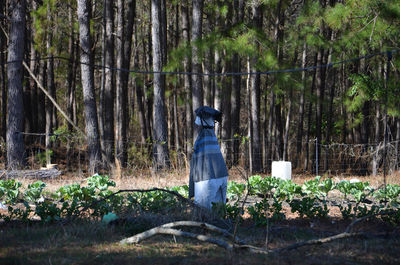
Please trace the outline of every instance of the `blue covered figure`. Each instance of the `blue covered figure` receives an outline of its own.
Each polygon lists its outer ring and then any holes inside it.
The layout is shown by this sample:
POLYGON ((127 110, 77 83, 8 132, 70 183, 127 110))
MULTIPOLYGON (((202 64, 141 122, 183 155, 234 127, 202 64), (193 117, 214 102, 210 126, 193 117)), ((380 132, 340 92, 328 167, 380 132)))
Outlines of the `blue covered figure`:
POLYGON ((191 163, 189 182, 189 198, 194 197, 195 203, 209 209, 212 207, 212 203, 226 202, 226 198, 228 171, 217 140, 214 130, 214 122, 216 121, 221 122, 222 113, 219 111, 207 106, 203 106, 195 110, 196 115, 196 119, 195 123, 201 127, 201 129, 195 143, 191 163))

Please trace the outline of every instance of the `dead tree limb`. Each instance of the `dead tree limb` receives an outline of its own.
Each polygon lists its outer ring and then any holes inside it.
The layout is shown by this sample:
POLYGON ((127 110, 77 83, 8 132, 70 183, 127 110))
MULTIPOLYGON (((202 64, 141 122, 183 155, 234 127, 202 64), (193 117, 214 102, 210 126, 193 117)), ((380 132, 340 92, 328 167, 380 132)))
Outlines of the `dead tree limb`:
POLYGON ((138 243, 138 239, 139 237, 141 242, 142 241, 141 237, 145 236, 146 235, 150 235, 147 237, 143 239, 145 239, 154 235, 155 235, 159 228, 167 229, 182 226, 193 227, 197 227, 205 229, 213 232, 218 233, 239 243, 240 244, 245 244, 245 242, 236 237, 236 239, 232 233, 231 233, 226 230, 210 224, 202 222, 190 221, 176 221, 178 222, 173 222, 162 225, 146 231, 142 233, 136 235, 125 239, 120 242, 126 244, 138 243))
POLYGON ((63 173, 57 169, 53 168, 55 169, 32 170, 0 170, 0 178, 4 176, 8 178, 25 178, 38 179, 42 179, 53 178, 61 175, 63 173))
POLYGON ((172 235, 176 236, 180 236, 189 238, 196 239, 200 241, 211 243, 219 246, 222 247, 227 250, 232 251, 233 247, 228 243, 224 241, 207 236, 203 235, 186 232, 175 229, 170 228, 156 227, 134 236, 120 241, 121 244, 131 244, 138 243, 155 235, 160 234, 172 235))
POLYGON ((355 225, 360 222, 367 220, 369 218, 375 217, 378 216, 387 215, 389 216, 397 213, 397 211, 382 211, 384 212, 380 212, 366 216, 365 216, 358 218, 354 219, 346 229, 345 232, 350 233, 355 225))

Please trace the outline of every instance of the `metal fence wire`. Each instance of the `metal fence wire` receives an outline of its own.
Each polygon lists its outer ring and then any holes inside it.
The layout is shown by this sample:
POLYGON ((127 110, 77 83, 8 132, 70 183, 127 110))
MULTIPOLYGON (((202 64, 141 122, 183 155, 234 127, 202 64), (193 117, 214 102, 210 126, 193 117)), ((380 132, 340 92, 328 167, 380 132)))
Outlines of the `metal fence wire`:
MULTIPOLYGON (((388 175, 399 169, 399 141, 394 141, 386 143, 386 155, 384 142, 376 144, 347 144, 341 143, 319 144, 315 139, 307 142, 302 142, 302 148, 300 152, 296 152, 296 141, 289 141, 287 160, 292 163, 292 171, 297 174, 310 174, 321 175, 325 174, 338 175, 375 175, 382 174, 385 166, 388 175)), ((46 154, 50 153, 51 161, 64 170, 72 172, 84 172, 88 164, 87 143, 83 137, 72 135, 52 136, 51 148, 46 150, 44 142, 45 136, 38 133, 38 135, 27 135, 25 140, 26 144, 25 148, 26 166, 31 169, 36 169, 46 165, 46 154)), ((228 167, 239 166, 249 170, 251 161, 255 159, 260 159, 261 169, 260 173, 270 174, 272 161, 282 160, 276 155, 276 147, 273 143, 268 152, 265 145, 260 149, 261 153, 250 155, 250 140, 244 141, 236 139, 220 140, 220 145, 224 144, 225 148, 222 151, 228 167)), ((130 139, 125 142, 127 149, 127 162, 123 167, 127 170, 144 170, 151 169, 153 165, 153 144, 149 142, 142 142, 134 139, 130 139)), ((190 155, 184 146, 168 146, 169 152, 168 162, 172 169, 179 170, 190 168, 190 155)), ((0 164, 6 165, 6 149, 3 142, 0 146, 1 155, 0 164)))

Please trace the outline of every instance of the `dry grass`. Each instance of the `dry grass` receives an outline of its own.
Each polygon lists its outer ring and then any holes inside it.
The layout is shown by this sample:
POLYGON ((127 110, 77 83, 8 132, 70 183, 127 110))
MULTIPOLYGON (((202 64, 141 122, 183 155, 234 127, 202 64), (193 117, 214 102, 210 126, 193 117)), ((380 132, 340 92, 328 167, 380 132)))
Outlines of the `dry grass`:
MULTIPOLYGON (((245 252, 230 253, 213 245, 170 236, 157 236, 137 245, 122 246, 117 242, 128 235, 124 226, 105 226, 95 222, 79 222, 64 226, 56 224, 51 225, 33 224, 28 226, 23 224, 5 225, 0 226, 0 264, 153 264, 278 264, 400 264, 400 240, 398 235, 384 237, 356 238, 343 240, 318 246, 307 247, 280 254, 272 254, 268 256, 256 255, 245 252)), ((282 247, 294 242, 327 235, 338 229, 327 223, 319 224, 319 229, 309 229, 307 221, 293 220, 275 224, 271 229, 270 248, 282 247)), ((265 239, 265 229, 255 227, 249 224, 244 224, 240 227, 239 235, 255 245, 263 246, 265 239)))

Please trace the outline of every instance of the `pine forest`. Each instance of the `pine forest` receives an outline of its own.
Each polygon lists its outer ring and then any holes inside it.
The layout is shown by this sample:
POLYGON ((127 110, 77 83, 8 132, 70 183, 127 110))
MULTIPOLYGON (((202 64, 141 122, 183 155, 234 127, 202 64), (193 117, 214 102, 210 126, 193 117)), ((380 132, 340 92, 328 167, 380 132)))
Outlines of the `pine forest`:
POLYGON ((335 172, 362 175, 378 174, 384 170, 397 170, 399 166, 400 116, 399 69, 400 3, 396 0, 213 0, 156 0, 146 1, 124 0, 2 0, 0 4, 0 51, 1 129, 0 146, 2 167, 10 169, 36 168, 54 163, 72 171, 78 168, 91 173, 116 168, 131 170, 151 168, 155 171, 188 167, 196 134, 194 111, 203 104, 223 112, 222 121, 214 127, 228 168, 241 166, 253 173, 271 171, 271 161, 291 161, 294 172, 335 172))

